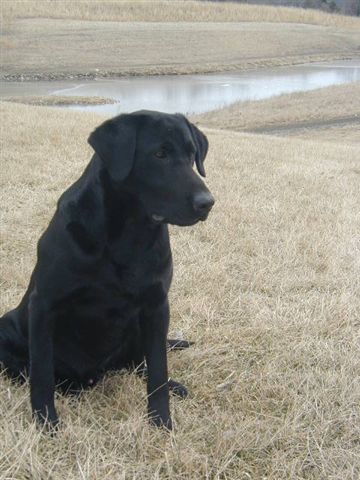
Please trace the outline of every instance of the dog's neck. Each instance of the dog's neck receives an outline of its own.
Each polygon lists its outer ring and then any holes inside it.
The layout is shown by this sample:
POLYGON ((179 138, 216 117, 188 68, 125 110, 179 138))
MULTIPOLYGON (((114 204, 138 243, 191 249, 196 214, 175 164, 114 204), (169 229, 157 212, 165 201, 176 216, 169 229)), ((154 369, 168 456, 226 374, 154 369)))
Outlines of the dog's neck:
POLYGON ((92 208, 91 215, 88 219, 97 229, 101 229, 103 235, 105 234, 108 240, 113 241, 125 234, 130 230, 134 233, 137 229, 137 224, 143 235, 147 230, 152 238, 154 231, 167 230, 167 225, 156 225, 149 219, 142 204, 129 190, 124 183, 115 185, 112 181, 100 158, 95 154, 92 159, 81 178, 81 184, 77 196, 77 202, 81 209, 85 198, 92 208))

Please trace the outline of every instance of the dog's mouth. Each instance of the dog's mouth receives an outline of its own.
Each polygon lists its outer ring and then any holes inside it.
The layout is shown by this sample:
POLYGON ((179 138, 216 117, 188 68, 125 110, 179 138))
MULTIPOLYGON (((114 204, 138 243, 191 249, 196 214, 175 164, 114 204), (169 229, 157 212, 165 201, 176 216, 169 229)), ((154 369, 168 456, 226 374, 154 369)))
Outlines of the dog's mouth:
POLYGON ((151 217, 152 219, 155 223, 163 223, 165 219, 165 217, 160 215, 154 214, 153 213, 151 217))
POLYGON ((167 223, 180 226, 191 226, 201 221, 202 222, 206 220, 208 218, 209 212, 204 213, 206 214, 201 215, 191 218, 183 218, 179 217, 175 218, 166 218, 165 216, 158 214, 154 214, 156 213, 151 214, 151 219, 153 223, 158 224, 162 224, 167 223))
POLYGON ((198 217, 198 221, 203 221, 207 220, 209 213, 207 213, 203 215, 198 217))
POLYGON ((201 221, 205 221, 207 219, 208 215, 200 216, 193 219, 186 219, 188 220, 180 219, 167 219, 164 217, 159 215, 153 214, 151 217, 153 223, 157 224, 157 225, 166 223, 178 226, 191 226, 201 221))

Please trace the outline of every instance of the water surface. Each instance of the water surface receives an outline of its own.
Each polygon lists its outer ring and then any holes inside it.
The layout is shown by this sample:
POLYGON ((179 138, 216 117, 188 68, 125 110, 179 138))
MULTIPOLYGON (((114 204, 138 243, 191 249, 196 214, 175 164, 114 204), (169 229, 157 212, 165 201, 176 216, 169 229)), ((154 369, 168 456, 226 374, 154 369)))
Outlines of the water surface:
POLYGON ((240 101, 256 100, 268 98, 285 93, 305 91, 328 86, 360 81, 360 60, 356 60, 319 64, 321 63, 246 72, 219 73, 202 75, 164 76, 138 77, 81 81, 0 82, 0 96, 27 95, 93 96, 99 96, 113 99, 118 103, 105 105, 78 106, 74 105, 62 107, 80 111, 92 111, 110 116, 120 113, 143 109, 157 110, 171 113, 178 112, 186 114, 207 112, 240 101))

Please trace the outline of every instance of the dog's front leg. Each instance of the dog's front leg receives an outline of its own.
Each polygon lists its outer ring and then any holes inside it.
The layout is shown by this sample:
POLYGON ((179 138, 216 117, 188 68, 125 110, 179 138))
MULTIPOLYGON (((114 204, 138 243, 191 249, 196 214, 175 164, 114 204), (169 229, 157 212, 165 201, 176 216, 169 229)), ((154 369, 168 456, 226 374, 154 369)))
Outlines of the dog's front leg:
POLYGON ((169 391, 167 361, 167 335, 169 323, 169 307, 167 299, 162 306, 150 310, 144 311, 142 315, 142 331, 144 348, 148 374, 147 378, 148 410, 151 423, 157 426, 164 426, 170 430, 172 429, 169 404, 169 391))
POLYGON ((55 386, 54 371, 53 348, 53 326, 51 317, 45 306, 42 303, 36 291, 31 294, 29 305, 29 343, 30 365, 30 391, 32 411, 34 415, 41 425, 45 423, 52 428, 56 427, 58 420, 54 403, 54 394, 55 386))

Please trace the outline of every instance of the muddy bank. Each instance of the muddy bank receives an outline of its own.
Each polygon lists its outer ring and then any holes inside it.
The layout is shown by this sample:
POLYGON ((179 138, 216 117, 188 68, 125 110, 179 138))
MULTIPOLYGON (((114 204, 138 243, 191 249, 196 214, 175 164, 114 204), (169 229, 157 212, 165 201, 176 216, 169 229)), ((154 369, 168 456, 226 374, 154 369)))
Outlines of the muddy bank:
POLYGON ((243 72, 274 67, 283 67, 300 65, 306 63, 314 63, 327 61, 350 60, 356 59, 360 53, 355 51, 350 54, 342 55, 333 54, 323 55, 316 55, 282 58, 267 60, 262 60, 247 62, 245 61, 237 64, 199 65, 195 66, 187 65, 168 66, 140 67, 128 70, 110 71, 97 69, 93 71, 83 72, 34 72, 20 73, 4 72, 0 73, 0 80, 10 82, 54 81, 110 79, 147 76, 172 75, 207 74, 222 72, 243 72))

